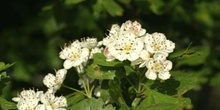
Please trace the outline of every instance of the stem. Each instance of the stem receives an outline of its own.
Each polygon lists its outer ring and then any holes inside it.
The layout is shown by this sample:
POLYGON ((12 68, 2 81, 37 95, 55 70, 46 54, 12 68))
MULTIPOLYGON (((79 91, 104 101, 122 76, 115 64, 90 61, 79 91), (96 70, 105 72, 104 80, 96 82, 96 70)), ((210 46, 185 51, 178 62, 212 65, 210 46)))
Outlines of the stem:
POLYGON ((146 71, 146 67, 143 71, 140 71, 139 67, 136 67, 137 72, 136 72, 138 76, 138 92, 136 93, 140 93, 143 92, 142 83, 144 81, 145 77, 144 76, 144 72, 146 71))
POLYGON ((128 81, 133 87, 136 92, 138 91, 131 81, 127 78, 129 77, 126 77, 126 78, 128 81))
POLYGON ((72 90, 76 92, 78 92, 86 96, 88 96, 83 92, 81 91, 71 87, 67 86, 63 84, 62 83, 62 87, 72 90))

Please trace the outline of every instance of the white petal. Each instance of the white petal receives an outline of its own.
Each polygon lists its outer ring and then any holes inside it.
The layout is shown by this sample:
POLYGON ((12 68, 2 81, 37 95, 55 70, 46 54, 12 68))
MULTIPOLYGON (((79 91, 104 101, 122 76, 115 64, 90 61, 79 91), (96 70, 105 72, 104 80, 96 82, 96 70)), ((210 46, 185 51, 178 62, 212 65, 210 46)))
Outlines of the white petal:
POLYGON ((139 40, 137 40, 136 43, 137 44, 133 46, 136 46, 134 47, 136 52, 139 52, 143 50, 144 46, 144 45, 143 41, 139 40))
POLYGON ((53 87, 55 84, 56 77, 54 75, 50 73, 49 73, 44 77, 43 81, 44 85, 48 87, 49 88, 53 87))
POLYGON ((152 34, 153 38, 156 42, 161 42, 166 40, 166 36, 162 33, 160 33, 156 32, 152 34))
POLYGON ((166 62, 163 62, 164 67, 164 71, 168 71, 172 69, 172 62, 168 60, 164 61, 166 62))
POLYGON ((67 101, 65 97, 63 96, 59 96, 61 97, 56 97, 55 100, 52 101, 55 101, 55 105, 57 108, 66 107, 67 105, 67 101))
POLYGON ((146 67, 148 61, 145 61, 139 65, 139 69, 140 68, 146 67))
POLYGON ((151 70, 148 70, 145 74, 145 75, 148 79, 155 80, 156 80, 157 76, 157 74, 151 70))
POLYGON ((117 56, 118 53, 115 47, 114 46, 110 46, 109 48, 108 46, 108 51, 110 55, 115 56, 117 56))
POLYGON ((140 58, 144 60, 148 60, 151 56, 151 55, 147 50, 143 50, 142 52, 141 50, 140 57, 140 58))
POLYGON ((119 61, 123 61, 127 59, 128 55, 127 57, 127 54, 120 52, 122 53, 120 53, 115 56, 119 61))
POLYGON ((19 102, 20 100, 20 98, 18 97, 13 97, 12 100, 16 102, 19 102))
POLYGON ((63 64, 63 65, 65 69, 69 69, 74 66, 73 65, 74 62, 70 60, 65 60, 63 64))
POLYGON ((80 57, 84 58, 88 58, 89 54, 89 49, 88 48, 84 48, 83 47, 82 52, 80 57))
POLYGON ((62 80, 62 82, 65 78, 67 73, 67 70, 65 69, 61 69, 57 71, 56 74, 57 79, 62 80))
POLYGON ((149 45, 152 44, 153 40, 152 35, 147 33, 146 33, 144 37, 144 42, 147 44, 145 45, 149 45))
POLYGON ((45 105, 41 104, 38 104, 36 108, 34 109, 37 110, 46 110, 46 109, 45 105))
POLYGON ((150 58, 147 63, 147 65, 146 65, 148 69, 152 69, 152 68, 154 65, 154 60, 151 58, 150 58))
POLYGON ((143 36, 146 32, 146 30, 145 29, 141 29, 139 32, 138 36, 143 36))
POLYGON ((153 60, 164 61, 165 61, 167 56, 165 54, 161 53, 157 53, 155 54, 154 54, 153 58, 155 59, 153 60))
POLYGON ((128 55, 128 60, 130 61, 134 61, 138 59, 139 58, 139 54, 138 54, 134 52, 133 52, 129 54, 128 55))
POLYGON ((162 72, 158 74, 158 77, 163 80, 165 80, 169 79, 171 75, 170 74, 169 72, 162 72))
POLYGON ((167 40, 166 39, 165 46, 166 46, 165 51, 168 53, 174 52, 173 51, 175 47, 175 43, 171 42, 173 41, 167 40))

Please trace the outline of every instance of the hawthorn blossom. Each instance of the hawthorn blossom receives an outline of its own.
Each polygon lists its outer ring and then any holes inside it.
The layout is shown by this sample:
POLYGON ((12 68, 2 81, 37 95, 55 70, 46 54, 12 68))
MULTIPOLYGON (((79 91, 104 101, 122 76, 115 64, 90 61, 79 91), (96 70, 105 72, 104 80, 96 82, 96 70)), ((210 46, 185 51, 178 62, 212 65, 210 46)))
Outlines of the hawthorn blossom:
POLYGON ((40 100, 42 104, 38 105, 41 107, 38 107, 42 109, 40 110, 66 110, 65 106, 66 108, 67 106, 67 101, 65 97, 63 96, 57 97, 53 94, 49 92, 45 92, 47 93, 41 95, 40 100))
POLYGON ((107 46, 111 44, 111 43, 115 41, 115 39, 119 38, 120 34, 120 26, 117 24, 113 24, 109 32, 109 35, 105 38, 103 40, 103 45, 107 46))
POLYGON ((172 66, 172 62, 168 60, 166 60, 166 56, 164 54, 158 53, 154 55, 153 58, 149 59, 149 60, 146 66, 148 69, 146 73, 145 74, 145 75, 148 79, 155 80, 157 77, 163 80, 169 79, 171 75, 170 75, 169 71, 171 70, 172 66))
POLYGON ((67 72, 67 70, 65 69, 61 69, 57 71, 56 70, 56 75, 54 75, 50 73, 44 77, 43 81, 44 85, 46 85, 48 88, 48 90, 50 93, 54 93, 60 88, 62 84, 65 79, 67 72))
POLYGON ((97 38, 82 38, 81 41, 82 48, 83 47, 90 49, 94 48, 98 45, 97 38))
POLYGON ((138 37, 142 36, 146 33, 146 29, 143 29, 140 23, 136 21, 133 22, 129 20, 127 21, 126 22, 122 24, 121 29, 122 32, 128 33, 132 33, 136 36, 138 37))
POLYGON ((81 43, 77 40, 73 42, 69 45, 64 47, 64 48, 60 53, 60 58, 65 60, 63 65, 65 69, 70 69, 72 67, 76 67, 85 62, 87 62, 89 55, 89 49, 85 47, 82 47, 81 43))
POLYGON ((16 102, 17 102, 17 109, 20 110, 42 110, 40 109, 39 109, 38 105, 39 106, 40 97, 39 99, 40 95, 44 92, 43 91, 39 91, 35 92, 34 90, 23 90, 19 95, 18 93, 18 97, 15 97, 11 99, 16 102))
POLYGON ((136 38, 141 37, 146 33, 146 30, 141 27, 140 23, 136 21, 133 22, 129 20, 127 21, 120 26, 117 24, 113 24, 109 32, 109 33, 106 38, 103 39, 103 45, 107 46, 107 47, 112 44, 115 40, 121 37, 124 37, 124 35, 128 34, 126 33, 133 34, 136 38))
POLYGON ((94 54, 98 53, 102 53, 100 52, 104 49, 100 48, 102 46, 102 42, 101 41, 99 42, 98 43, 97 38, 85 38, 87 39, 83 38, 82 37, 81 42, 82 47, 88 48, 89 50, 90 55, 89 53, 89 59, 92 59, 94 54))
POLYGON ((140 23, 136 22, 138 21, 131 22, 133 21, 128 20, 120 26, 117 24, 112 25, 112 26, 107 37, 103 39, 103 45, 106 46, 104 50, 104 54, 106 58, 107 61, 112 61, 116 59, 120 60, 121 61, 128 60, 132 62, 135 62, 139 59, 141 51, 143 50, 144 45, 142 37, 143 37, 146 32, 146 30, 141 27, 140 23))
POLYGON ((143 50, 144 44, 140 39, 136 38, 135 38, 134 34, 128 33, 127 33, 123 36, 125 37, 121 37, 117 39, 116 40, 111 46, 107 47, 110 55, 121 61, 127 60, 132 61, 137 60, 139 57, 141 51, 143 50))
POLYGON ((148 32, 145 36, 145 44, 146 48, 150 53, 155 54, 153 53, 157 53, 159 52, 164 54, 167 55, 172 52, 173 52, 173 51, 175 47, 175 43, 174 43, 171 41, 166 39, 166 36, 162 33, 158 33, 156 32, 152 34, 148 34, 148 32))

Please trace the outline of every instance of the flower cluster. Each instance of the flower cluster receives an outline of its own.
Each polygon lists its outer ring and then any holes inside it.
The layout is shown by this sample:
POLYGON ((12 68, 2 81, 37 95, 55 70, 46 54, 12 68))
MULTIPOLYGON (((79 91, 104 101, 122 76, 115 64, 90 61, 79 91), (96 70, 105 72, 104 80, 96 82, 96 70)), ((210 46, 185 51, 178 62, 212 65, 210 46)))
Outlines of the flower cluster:
MULTIPOLYGON (((175 47, 175 43, 167 39, 165 35, 157 32, 150 34, 146 32, 146 29, 142 28, 139 22, 135 21, 133 22, 129 20, 122 24, 121 26, 117 24, 112 25, 108 35, 101 41, 99 41, 95 38, 83 38, 80 40, 76 40, 64 46, 59 54, 59 57, 64 60, 63 69, 60 69, 53 74, 49 73, 44 77, 43 82, 48 89, 45 93, 42 91, 27 90, 23 90, 18 96, 13 98, 13 101, 17 102, 17 108, 20 110, 66 110, 67 104, 67 99, 63 96, 58 97, 54 95, 60 88, 63 84, 66 77, 67 71, 71 68, 75 68, 78 73, 79 79, 79 85, 86 90, 82 92, 73 88, 71 90, 77 91, 90 98, 92 97, 92 92, 96 97, 100 97, 101 93, 100 94, 101 84, 102 80, 99 80, 99 83, 95 82, 95 79, 89 77, 86 73, 86 68, 90 59, 93 59, 94 54, 99 53, 103 53, 106 59, 106 61, 110 62, 115 60, 123 62, 124 61, 130 61, 132 66, 140 68, 146 68, 143 74, 145 73, 146 78, 153 80, 159 79, 166 80, 170 78, 170 72, 169 72, 172 68, 172 62, 167 59, 168 55, 173 51, 175 47)), ((64 86, 68 88, 70 87, 64 86)))
POLYGON ((166 58, 169 54, 170 53, 174 51, 175 45, 172 41, 166 39, 166 36, 162 33, 158 33, 156 32, 152 34, 146 33, 146 30, 142 28, 140 24, 136 21, 135 22, 129 21, 127 21, 120 26, 116 24, 112 26, 107 37, 103 39, 103 45, 105 46, 104 53, 108 61, 118 60, 121 61, 127 60, 131 61, 133 65, 139 65, 140 69, 142 67, 147 67, 148 71, 144 75, 149 79, 155 80, 157 77, 163 80, 169 79, 170 75, 169 71, 172 67, 172 62, 168 60, 166 60, 166 58))
POLYGON ((43 82, 48 88, 48 90, 44 93, 43 91, 39 91, 35 92, 34 90, 23 90, 18 96, 13 98, 12 100, 16 102, 17 102, 17 106, 18 110, 66 110, 67 105, 67 101, 65 97, 63 96, 58 96, 60 97, 55 96, 56 91, 59 89, 60 89, 61 85, 63 82, 66 76, 67 70, 65 69, 61 69, 57 71, 56 70, 56 75, 49 73, 44 77, 43 82))
POLYGON ((86 38, 88 39, 83 38, 81 42, 77 40, 66 46, 63 49, 60 53, 60 58, 65 60, 63 65, 65 69, 69 69, 73 67, 77 68, 76 69, 79 73, 83 73, 84 71, 84 67, 87 63, 88 59, 91 59, 95 53, 100 53, 102 49, 103 48, 98 48, 100 47, 100 43, 99 42, 98 43, 96 38, 86 38))
POLYGON ((18 110, 66 110, 65 107, 67 107, 67 102, 65 97, 63 96, 57 97, 53 94, 48 92, 44 93, 42 92, 44 91, 39 91, 35 92, 34 90, 24 90, 17 96, 19 97, 14 97, 12 100, 16 102, 17 102, 17 106, 18 110))

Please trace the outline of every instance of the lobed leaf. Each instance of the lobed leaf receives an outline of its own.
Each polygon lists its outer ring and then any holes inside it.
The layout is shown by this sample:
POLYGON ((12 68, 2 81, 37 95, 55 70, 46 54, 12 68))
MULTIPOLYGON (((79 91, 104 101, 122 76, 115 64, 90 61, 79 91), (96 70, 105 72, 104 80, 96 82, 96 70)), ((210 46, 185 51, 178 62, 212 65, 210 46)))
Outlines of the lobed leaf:
POLYGON ((98 54, 94 54, 93 59, 94 57, 94 62, 99 65, 104 66, 115 67, 119 66, 123 66, 122 62, 116 60, 112 61, 106 61, 106 58, 103 53, 96 53, 98 54))
POLYGON ((135 110, 141 110, 145 109, 154 110, 177 110, 186 106, 190 104, 191 104, 191 100, 188 98, 178 98, 171 96, 160 93, 154 90, 152 90, 146 87, 146 92, 145 90, 146 96, 146 97, 135 110))
POLYGON ((116 70, 113 68, 108 67, 100 66, 94 63, 90 65, 89 65, 86 70, 88 76, 95 79, 113 79, 115 76, 116 70))
POLYGON ((16 109, 16 104, 12 102, 10 102, 1 97, 0 98, 0 105, 1 109, 6 110, 10 110, 8 109, 12 110, 10 109, 16 109))

